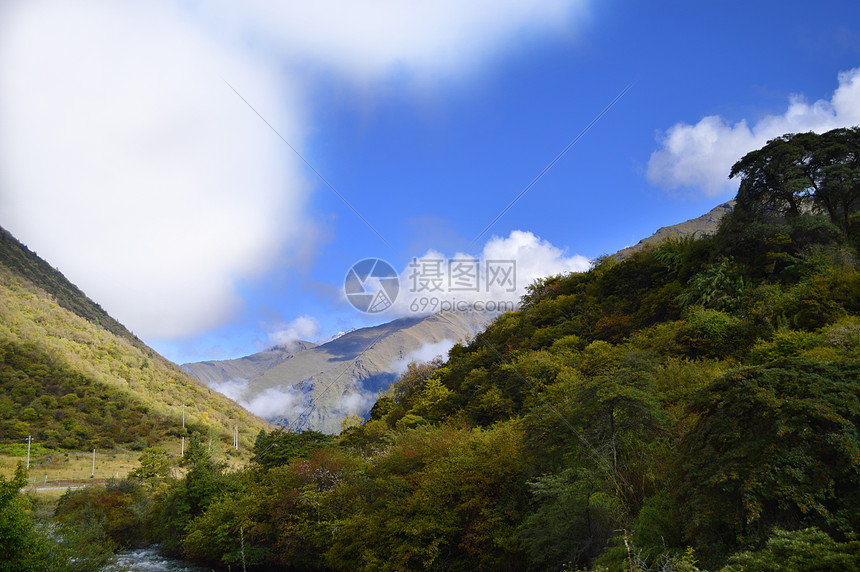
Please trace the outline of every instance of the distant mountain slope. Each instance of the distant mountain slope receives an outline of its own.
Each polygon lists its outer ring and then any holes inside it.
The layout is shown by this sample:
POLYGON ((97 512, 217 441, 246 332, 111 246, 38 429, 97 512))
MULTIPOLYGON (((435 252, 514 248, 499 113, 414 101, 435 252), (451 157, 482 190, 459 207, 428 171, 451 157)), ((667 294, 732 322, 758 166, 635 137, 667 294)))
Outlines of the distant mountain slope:
POLYGON ((249 379, 262 374, 269 369, 292 357, 299 352, 316 346, 316 344, 304 341, 298 341, 287 346, 277 346, 249 356, 228 360, 219 360, 189 363, 181 365, 181 369, 207 384, 217 384, 231 381, 235 379, 249 379))
POLYGON ((485 327, 491 320, 491 315, 476 313, 457 314, 446 312, 425 317, 400 319, 382 325, 354 330, 321 345, 293 353, 283 359, 277 354, 270 356, 273 366, 246 378, 237 377, 231 380, 215 379, 212 372, 240 371, 234 368, 237 362, 249 372, 257 365, 265 364, 265 353, 226 362, 209 362, 203 367, 199 364, 186 364, 182 367, 202 378, 209 376, 214 387, 228 391, 239 400, 271 421, 296 429, 313 429, 330 433, 339 432, 344 419, 351 414, 366 416, 375 401, 378 392, 388 387, 396 378, 398 365, 404 366, 412 353, 447 340, 454 342, 468 340, 485 327), (225 381, 230 385, 218 385, 225 381))
POLYGON ((240 443, 251 445, 260 428, 268 427, 267 423, 218 393, 211 390, 148 347, 107 314, 57 271, 4 231, 0 243, 0 439, 19 439, 30 435, 49 447, 80 448, 123 446, 141 447, 182 435, 183 405, 186 428, 207 433, 231 444, 233 427, 240 425, 240 443))
POLYGON ((724 215, 732 212, 736 201, 732 200, 716 207, 704 215, 681 223, 658 229, 653 235, 641 240, 635 245, 623 249, 613 255, 617 260, 622 260, 641 250, 648 245, 656 244, 672 237, 692 236, 696 237, 715 234, 724 215))

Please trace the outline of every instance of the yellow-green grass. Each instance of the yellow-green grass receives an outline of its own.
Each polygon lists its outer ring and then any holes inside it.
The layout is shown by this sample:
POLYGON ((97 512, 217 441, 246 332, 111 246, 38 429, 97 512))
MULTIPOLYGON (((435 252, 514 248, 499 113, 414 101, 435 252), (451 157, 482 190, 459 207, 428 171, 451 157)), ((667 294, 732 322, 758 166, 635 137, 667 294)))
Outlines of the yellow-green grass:
MULTIPOLYGON (((111 478, 126 478, 131 471, 139 466, 139 451, 116 450, 96 450, 93 464, 93 451, 54 451, 38 446, 33 446, 30 451, 29 488, 40 489, 49 489, 56 487, 78 486, 94 483, 100 483, 111 478)), ((26 445, 22 447, 0 447, 0 475, 10 479, 19 462, 27 466, 26 445)), ((248 451, 241 448, 237 451, 219 443, 212 443, 212 456, 218 460, 226 460, 230 469, 235 469, 245 464, 250 456, 248 451)), ((160 444, 178 463, 183 444, 180 439, 160 444)), ((45 491, 37 491, 41 494, 45 491)))

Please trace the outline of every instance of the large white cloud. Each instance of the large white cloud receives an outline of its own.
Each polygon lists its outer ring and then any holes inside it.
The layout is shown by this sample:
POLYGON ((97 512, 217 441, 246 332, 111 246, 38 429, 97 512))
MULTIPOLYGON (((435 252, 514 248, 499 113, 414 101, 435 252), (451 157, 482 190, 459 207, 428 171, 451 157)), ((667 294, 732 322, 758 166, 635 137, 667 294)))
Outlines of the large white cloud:
POLYGON ((422 73, 455 73, 466 70, 507 46, 517 46, 527 34, 539 35, 568 29, 572 18, 584 18, 587 4, 586 0, 469 0, 435 0, 431 2, 404 2, 400 0, 369 0, 346 2, 334 0, 280 2, 253 0, 237 3, 226 0, 201 0, 195 4, 199 13, 223 33, 258 47, 273 49, 295 61, 325 62, 341 73, 360 78, 393 72, 422 73))
POLYGON ((648 164, 647 177, 651 183, 669 189, 686 188, 713 196, 737 190, 737 182, 729 181, 728 175, 733 164, 745 154, 762 146, 769 140, 784 134, 814 131, 820 133, 836 128, 860 125, 860 67, 838 74, 839 85, 829 101, 819 100, 808 104, 802 96, 792 96, 787 109, 782 115, 765 117, 750 126, 745 119, 733 124, 718 116, 707 116, 694 125, 679 123, 669 128, 660 140, 660 148, 652 153, 648 164))
POLYGON ((266 63, 220 45, 188 23, 170 4, 65 3, 37 2, 6 9, 0 39, 0 161, 3 225, 36 249, 122 321, 144 336, 176 336, 218 325, 240 304, 233 287, 236 279, 262 270, 297 225, 307 187, 289 153, 223 83, 218 74, 231 77, 286 136, 301 139, 305 129, 299 117, 300 101, 266 63))
POLYGON ((228 79, 289 142, 302 149, 309 103, 302 98, 305 81, 321 67, 368 82, 394 77, 464 73, 528 35, 567 29, 570 18, 581 14, 587 0, 401 2, 392 0, 298 2, 251 1, 240 3, 168 0, 137 3, 99 1, 29 0, 3 3, 0 14, 0 222, 63 271, 110 312, 143 337, 177 338, 223 324, 241 304, 236 284, 272 265, 274 255, 301 256, 309 242, 295 237, 312 235, 303 206, 313 182, 286 148, 219 79, 228 79))

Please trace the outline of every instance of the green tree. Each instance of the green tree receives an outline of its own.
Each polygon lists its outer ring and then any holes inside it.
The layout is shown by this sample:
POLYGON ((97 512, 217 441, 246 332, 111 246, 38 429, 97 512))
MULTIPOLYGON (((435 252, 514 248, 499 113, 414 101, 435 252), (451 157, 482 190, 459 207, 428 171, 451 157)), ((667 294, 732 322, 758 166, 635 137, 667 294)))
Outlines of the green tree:
POLYGON ((825 533, 817 528, 808 528, 792 532, 776 529, 763 548, 756 551, 739 553, 731 557, 729 563, 721 572, 742 572, 746 570, 755 570, 761 572, 778 572, 788 570, 795 572, 860 572, 860 541, 855 540, 845 543, 838 543, 825 533))
POLYGON ((185 477, 180 480, 173 481, 159 502, 153 521, 154 533, 165 551, 182 555, 181 542, 192 520, 200 516, 209 505, 231 490, 233 481, 225 472, 227 466, 226 462, 216 462, 209 454, 200 437, 196 435, 191 438, 180 465, 187 470, 185 477))
POLYGON ((298 433, 294 433, 281 428, 279 428, 267 434, 262 430, 256 440, 251 461, 267 469, 288 464, 292 460, 298 458, 305 458, 318 449, 331 445, 334 440, 333 436, 311 430, 298 433))
POLYGON ((0 561, 3 569, 11 572, 37 570, 38 556, 42 552, 41 540, 35 529, 33 521, 27 513, 27 500, 19 491, 27 482, 27 473, 19 461, 13 478, 7 481, 4 476, 0 476, 0 561))
POLYGON ((169 478, 172 470, 170 457, 167 452, 160 448, 156 447, 152 447, 144 450, 139 457, 140 466, 136 468, 129 473, 129 478, 136 479, 147 482, 152 483, 169 478))
POLYGON ((785 359, 765 365, 736 369, 717 379, 694 396, 688 410, 699 419, 681 443, 678 467, 678 504, 689 512, 688 534, 703 551, 713 557, 764 541, 774 527, 817 526, 826 531, 843 537, 860 526, 856 508, 860 503, 860 361, 822 364, 800 359, 785 359))
POLYGON ((442 362, 441 358, 436 358, 430 361, 422 363, 413 361, 408 364, 406 371, 401 374, 396 382, 391 387, 389 391, 395 404, 408 408, 411 404, 413 396, 423 390, 425 383, 435 370, 439 368, 442 362))
POLYGON ((549 473, 528 482, 535 508, 523 521, 520 530, 520 537, 534 569, 549 570, 560 570, 570 565, 583 566, 603 550, 608 539, 614 535, 625 514, 625 509, 616 496, 610 482, 603 478, 603 472, 579 468, 568 468, 558 473, 549 473))
POLYGON ((820 135, 812 133, 787 134, 769 141, 763 148, 747 154, 731 168, 730 177, 742 177, 737 199, 739 209, 765 216, 797 217, 805 211, 813 210, 826 213, 846 236, 851 232, 851 215, 860 209, 860 127, 837 129, 820 135))

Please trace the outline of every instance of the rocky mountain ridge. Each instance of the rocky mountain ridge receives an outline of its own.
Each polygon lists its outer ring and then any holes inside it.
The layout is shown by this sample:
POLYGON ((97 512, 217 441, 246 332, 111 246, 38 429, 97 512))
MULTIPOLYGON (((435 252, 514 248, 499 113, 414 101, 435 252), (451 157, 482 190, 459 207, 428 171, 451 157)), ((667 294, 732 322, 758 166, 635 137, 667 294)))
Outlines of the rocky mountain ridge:
POLYGON ((376 326, 352 330, 316 346, 306 342, 287 351, 267 351, 232 360, 183 364, 182 368, 210 386, 229 395, 246 407, 273 422, 296 430, 311 429, 332 433, 340 431, 342 423, 349 415, 367 416, 380 391, 388 387, 411 359, 432 359, 432 355, 422 355, 422 351, 443 353, 456 342, 467 341, 489 324, 492 315, 480 313, 455 313, 445 312, 423 317, 403 318, 376 326))
POLYGON ((639 241, 636 245, 624 248, 613 255, 617 260, 622 260, 650 245, 655 245, 666 239, 689 236, 697 237, 715 234, 723 217, 734 210, 736 201, 732 200, 721 204, 699 217, 680 223, 660 228, 652 235, 639 241))

